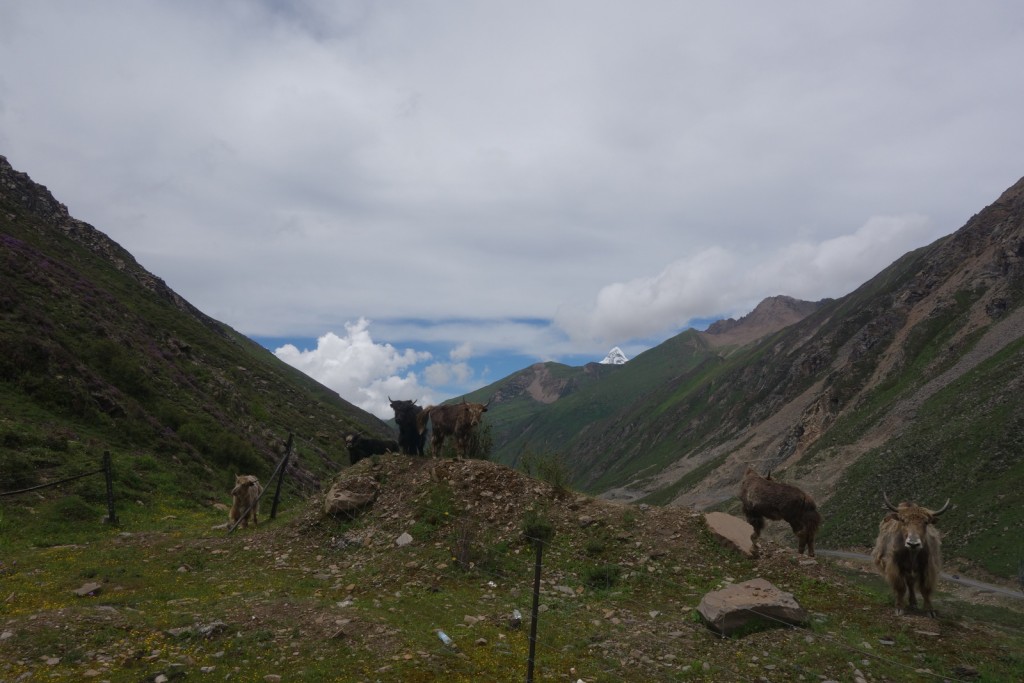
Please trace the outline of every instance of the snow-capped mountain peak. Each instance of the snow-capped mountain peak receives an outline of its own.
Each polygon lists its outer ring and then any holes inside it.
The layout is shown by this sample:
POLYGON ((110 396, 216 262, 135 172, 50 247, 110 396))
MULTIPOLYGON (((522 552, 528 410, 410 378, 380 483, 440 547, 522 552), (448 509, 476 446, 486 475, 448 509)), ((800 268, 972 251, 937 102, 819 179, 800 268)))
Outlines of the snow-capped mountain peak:
POLYGON ((611 349, 606 356, 600 363, 605 364, 620 365, 624 364, 629 360, 621 349, 616 346, 611 349))

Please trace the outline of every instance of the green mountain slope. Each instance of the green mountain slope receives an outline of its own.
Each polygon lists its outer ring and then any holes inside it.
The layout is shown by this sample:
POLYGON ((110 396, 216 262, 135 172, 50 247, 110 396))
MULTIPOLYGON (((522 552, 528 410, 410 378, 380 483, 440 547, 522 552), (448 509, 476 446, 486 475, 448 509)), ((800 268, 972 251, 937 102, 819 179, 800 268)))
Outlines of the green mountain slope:
POLYGON ((333 475, 348 459, 341 433, 354 430, 383 435, 391 431, 382 421, 356 408, 230 328, 202 314, 138 264, 130 254, 93 227, 76 220, 46 190, 0 158, 0 405, 0 491, 25 487, 95 468, 103 451, 111 451, 122 482, 129 487, 122 495, 143 498, 156 489, 202 502, 223 497, 238 470, 268 478, 290 433, 295 435, 297 459, 288 479, 293 485, 315 488, 320 478, 333 475))

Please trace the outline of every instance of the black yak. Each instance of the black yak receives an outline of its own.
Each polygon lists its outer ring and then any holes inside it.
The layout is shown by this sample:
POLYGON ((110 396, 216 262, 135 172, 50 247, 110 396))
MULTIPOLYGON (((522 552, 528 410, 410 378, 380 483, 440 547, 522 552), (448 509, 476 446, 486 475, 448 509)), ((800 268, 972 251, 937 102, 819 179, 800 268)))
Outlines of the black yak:
POLYGON ((398 441, 401 452, 407 455, 416 455, 423 456, 426 438, 426 434, 420 432, 417 423, 417 417, 423 410, 423 406, 418 406, 414 400, 393 400, 388 397, 395 416, 395 421, 399 429, 399 437, 398 441))
POLYGON ((388 439, 376 439, 363 436, 357 433, 353 433, 346 436, 346 444, 349 450, 350 464, 354 465, 359 461, 369 456, 381 454, 388 452, 397 452, 399 447, 397 441, 388 439))

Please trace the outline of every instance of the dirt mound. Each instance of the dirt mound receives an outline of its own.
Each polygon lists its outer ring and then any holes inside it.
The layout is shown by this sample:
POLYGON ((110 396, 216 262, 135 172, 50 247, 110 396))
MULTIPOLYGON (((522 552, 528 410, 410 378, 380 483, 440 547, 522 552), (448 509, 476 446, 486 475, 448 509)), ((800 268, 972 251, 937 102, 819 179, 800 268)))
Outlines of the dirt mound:
MULTIPOLYGON (((692 534, 699 516, 679 509, 665 510, 596 499, 559 488, 502 465, 483 460, 435 460, 394 455, 387 455, 361 462, 339 474, 334 483, 344 485, 344 481, 370 477, 380 483, 380 492, 374 503, 359 516, 358 533, 347 541, 372 546, 391 545, 401 533, 411 533, 414 539, 416 525, 461 525, 500 541, 521 540, 523 518, 531 511, 541 512, 558 531, 596 526, 616 532, 623 538, 629 535, 626 528, 637 523, 637 515, 661 518, 652 524, 652 530, 686 529, 692 534)), ((303 528, 320 527, 326 522, 321 505, 313 501, 300 523, 303 528)))

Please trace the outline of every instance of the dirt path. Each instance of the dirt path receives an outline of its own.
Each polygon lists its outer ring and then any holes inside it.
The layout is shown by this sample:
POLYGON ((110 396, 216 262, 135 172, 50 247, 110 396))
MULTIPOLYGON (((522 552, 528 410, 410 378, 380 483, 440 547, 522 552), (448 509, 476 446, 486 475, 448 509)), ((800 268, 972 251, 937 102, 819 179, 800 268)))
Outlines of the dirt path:
MULTIPOLYGON (((995 596, 1013 598, 1020 601, 1024 601, 1024 591, 987 583, 966 577, 959 574, 941 573, 941 579, 958 585, 995 596)), ((866 554, 846 551, 817 549, 818 554, 828 557, 853 560, 867 564, 871 563, 871 557, 866 554)))

